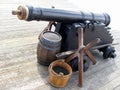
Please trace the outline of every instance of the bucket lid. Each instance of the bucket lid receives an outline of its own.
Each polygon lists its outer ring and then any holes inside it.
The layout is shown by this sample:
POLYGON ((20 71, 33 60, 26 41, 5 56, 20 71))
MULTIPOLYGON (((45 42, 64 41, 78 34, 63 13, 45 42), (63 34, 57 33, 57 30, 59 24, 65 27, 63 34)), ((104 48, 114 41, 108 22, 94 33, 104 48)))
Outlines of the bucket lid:
POLYGON ((47 40, 51 41, 52 42, 59 42, 61 39, 60 35, 57 34, 59 33, 51 32, 45 32, 43 35, 43 37, 47 40))
POLYGON ((48 31, 44 32, 41 34, 40 42, 44 45, 50 47, 48 46, 52 47, 50 46, 57 47, 61 45, 61 40, 62 38, 60 34, 56 32, 48 31))

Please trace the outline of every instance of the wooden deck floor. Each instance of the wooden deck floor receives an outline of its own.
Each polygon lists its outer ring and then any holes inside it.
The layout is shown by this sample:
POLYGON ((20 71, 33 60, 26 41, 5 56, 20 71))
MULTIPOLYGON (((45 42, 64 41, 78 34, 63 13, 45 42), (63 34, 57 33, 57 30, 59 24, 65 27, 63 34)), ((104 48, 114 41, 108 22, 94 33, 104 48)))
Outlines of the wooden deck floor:
MULTIPOLYGON (((30 22, 22 21, 18 20, 17 17, 11 15, 11 10, 16 9, 18 5, 23 5, 27 4, 34 5, 42 7, 50 7, 53 5, 58 8, 67 9, 75 9, 73 5, 72 7, 71 4, 66 1, 62 0, 11 0, 0 0, 0 90, 43 90, 41 89, 48 90, 56 90, 56 88, 55 88, 50 85, 49 84, 47 80, 48 74, 48 68, 37 64, 36 51, 36 50, 38 39, 37 39, 39 34, 45 26, 47 22, 40 22, 34 21, 30 22)), ((59 89, 60 90, 120 90, 120 45, 117 45, 116 47, 115 45, 117 57, 115 59, 111 59, 103 60, 102 56, 97 54, 93 52, 94 55, 97 61, 97 64, 93 66, 94 65, 91 65, 88 71, 84 73, 84 84, 82 88, 78 87, 78 73, 73 73, 73 74, 69 81, 67 86, 63 88, 59 89)), ((115 29, 111 30, 111 32, 114 37, 114 43, 120 43, 120 30, 114 30, 115 29)))

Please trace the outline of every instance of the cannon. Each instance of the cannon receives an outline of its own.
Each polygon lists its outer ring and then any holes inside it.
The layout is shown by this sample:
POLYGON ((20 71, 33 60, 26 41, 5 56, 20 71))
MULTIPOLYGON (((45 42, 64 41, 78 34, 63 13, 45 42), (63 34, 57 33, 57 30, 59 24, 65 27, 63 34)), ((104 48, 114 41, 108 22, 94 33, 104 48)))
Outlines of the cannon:
MULTIPOLYGON (((13 15, 17 15, 20 20, 24 20, 29 21, 35 20, 40 21, 38 20, 47 21, 53 21, 57 22, 56 28, 55 31, 61 34, 62 38, 63 38, 62 40, 61 51, 71 50, 72 49, 76 49, 77 47, 77 37, 76 32, 73 27, 73 23, 77 23, 83 27, 84 29, 84 41, 85 46, 89 41, 91 41, 96 38, 99 38, 103 41, 98 45, 109 44, 113 42, 113 39, 109 31, 110 28, 108 26, 110 23, 110 16, 106 13, 99 14, 97 13, 88 12, 76 11, 78 12, 73 11, 63 10, 52 8, 53 9, 43 8, 28 6, 19 6, 17 10, 13 10, 12 13, 13 15)), ((114 48, 109 45, 103 48, 98 49, 103 52, 103 56, 105 59, 110 57, 114 58, 115 56, 114 52, 115 52, 114 48)))
POLYGON ((50 30, 53 24, 55 27, 55 32, 58 32, 62 37, 61 47, 60 51, 64 53, 59 53, 56 55, 58 58, 62 56, 62 54, 64 58, 68 55, 72 55, 65 59, 69 61, 72 57, 72 59, 69 63, 74 71, 80 70, 78 71, 81 72, 79 75, 80 79, 79 78, 80 83, 78 84, 82 85, 82 69, 85 71, 89 68, 90 58, 94 65, 96 63, 93 56, 90 53, 88 49, 94 45, 97 45, 90 50, 97 49, 101 52, 103 53, 103 57, 104 59, 111 58, 115 58, 115 56, 116 56, 114 47, 112 45, 113 40, 113 36, 110 33, 110 29, 112 28, 109 28, 110 20, 110 16, 106 13, 99 13, 101 14, 91 12, 75 11, 62 10, 53 8, 44 8, 28 6, 19 6, 17 10, 13 10, 12 13, 13 15, 17 15, 20 20, 33 21, 31 20, 42 21, 49 21, 49 23, 47 27, 43 30, 50 30), (84 52, 88 54, 86 55, 83 54, 84 52), (81 58, 79 55, 80 52, 81 58), (90 41, 95 40, 92 42, 90 41), (99 43, 99 44, 96 43, 100 42, 99 43), (66 56, 64 55, 65 53, 66 55, 66 56), (84 43, 83 41, 84 39, 84 43), (82 56, 84 55, 84 57, 82 56), (81 64, 83 63, 83 65, 81 64), (82 61, 83 59, 83 62, 82 61))
POLYGON ((30 6, 22 7, 24 6, 20 6, 19 5, 18 10, 14 11, 12 11, 12 14, 17 14, 19 19, 22 20, 30 21, 35 20, 40 21, 38 20, 49 21, 64 22, 68 23, 72 23, 79 22, 87 20, 92 21, 96 21, 104 23, 106 26, 109 25, 110 21, 110 17, 107 13, 99 14, 94 13, 90 12, 85 12, 79 11, 81 12, 69 11, 65 10, 53 9, 41 8, 37 8, 30 6))
POLYGON ((105 46, 97 49, 102 52, 103 52, 103 58, 105 59, 109 58, 113 58, 116 56, 114 52, 115 52, 115 50, 113 46, 111 45, 113 41, 113 37, 111 35, 109 31, 111 29, 107 26, 110 24, 110 16, 106 13, 99 13, 101 14, 89 12, 75 11, 62 10, 53 8, 44 8, 29 6, 19 6, 17 10, 13 10, 12 13, 13 15, 17 15, 20 20, 33 21, 31 20, 44 21, 53 21, 58 23, 55 26, 55 31, 59 33, 62 37, 61 52, 65 51, 72 50, 76 49, 78 47, 77 42, 78 44, 78 38, 77 31, 75 27, 78 26, 79 26, 83 27, 84 31, 84 45, 85 45, 96 38, 100 38, 101 40, 101 42, 97 45, 101 45, 108 44, 105 46))

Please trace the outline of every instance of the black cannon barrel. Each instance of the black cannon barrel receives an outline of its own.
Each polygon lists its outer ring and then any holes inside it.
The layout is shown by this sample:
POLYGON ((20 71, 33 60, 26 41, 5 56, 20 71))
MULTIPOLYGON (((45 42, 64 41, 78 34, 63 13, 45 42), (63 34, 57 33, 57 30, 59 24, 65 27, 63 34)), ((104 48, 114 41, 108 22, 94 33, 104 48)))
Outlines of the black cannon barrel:
POLYGON ((11 13, 16 14, 17 14, 19 19, 24 19, 28 21, 35 20, 51 21, 64 22, 78 22, 82 20, 98 21, 99 21, 105 24, 106 26, 109 25, 110 21, 110 16, 106 13, 99 14, 90 12, 81 12, 83 11, 77 12, 73 11, 63 10, 51 8, 52 9, 44 8, 36 7, 28 6, 22 7, 24 6, 20 6, 19 5, 18 10, 17 12, 14 11, 11 13))

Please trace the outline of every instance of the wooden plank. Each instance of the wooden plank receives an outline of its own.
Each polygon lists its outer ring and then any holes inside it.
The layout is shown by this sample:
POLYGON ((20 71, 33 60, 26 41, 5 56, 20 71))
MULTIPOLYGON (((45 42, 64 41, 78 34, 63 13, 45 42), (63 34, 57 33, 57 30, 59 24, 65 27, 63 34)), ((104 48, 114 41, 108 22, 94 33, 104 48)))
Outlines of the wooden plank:
MULTIPOLYGON (((48 67, 45 67, 41 65, 37 64, 36 50, 38 39, 37 40, 38 35, 47 23, 45 22, 40 22, 34 21, 30 22, 22 21, 18 20, 17 17, 11 15, 11 10, 16 9, 19 4, 23 5, 28 4, 43 7, 49 7, 49 8, 53 5, 57 8, 72 10, 79 10, 76 7, 66 1, 62 0, 43 0, 45 1, 38 0, 32 1, 34 0, 11 0, 13 1, 7 0, 1 0, 0 3, 0 54, 0 89, 3 90, 19 90, 19 89, 23 90, 27 89, 28 90, 43 90, 41 89, 50 90, 57 90, 49 84, 47 79, 48 75, 48 67)), ((94 52, 93 53, 97 61, 97 64, 93 66, 92 63, 88 71, 84 73, 84 84, 82 88, 79 88, 77 84, 78 84, 78 72, 73 73, 73 74, 69 81, 67 86, 59 90, 80 90, 78 89, 85 90, 94 90, 98 89, 105 90, 103 89, 114 90, 118 90, 120 89, 119 85, 120 85, 119 79, 120 81, 120 60, 119 62, 120 54, 120 48, 119 46, 115 46, 115 47, 117 51, 117 56, 114 60, 112 59, 103 60, 101 54, 94 52)), ((118 30, 110 30, 115 39, 114 42, 119 42, 120 37, 119 35, 120 31, 118 30)))
MULTIPOLYGON (((116 78, 108 83, 106 85, 99 89, 100 90, 119 90, 120 88, 120 77, 119 77, 117 78, 116 78)), ((120 74, 119 73, 119 75, 120 75, 120 74)))

